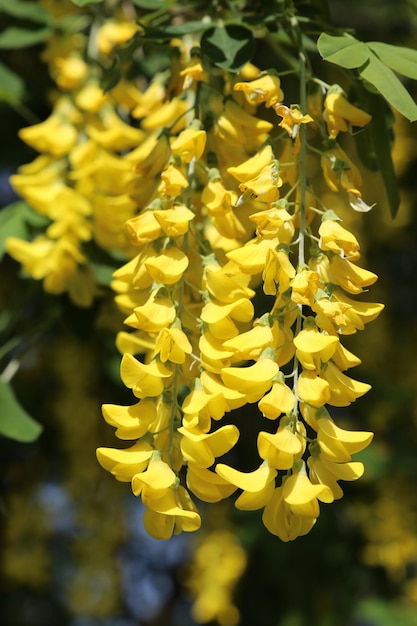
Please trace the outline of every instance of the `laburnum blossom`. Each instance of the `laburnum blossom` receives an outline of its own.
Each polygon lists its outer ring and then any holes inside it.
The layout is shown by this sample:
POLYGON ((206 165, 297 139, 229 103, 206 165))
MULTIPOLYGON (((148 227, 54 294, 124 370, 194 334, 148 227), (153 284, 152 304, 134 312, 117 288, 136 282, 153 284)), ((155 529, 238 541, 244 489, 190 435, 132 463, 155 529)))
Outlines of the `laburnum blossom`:
MULTIPOLYGON (((321 506, 343 496, 341 481, 359 479, 365 467, 351 457, 371 443, 372 433, 344 430, 331 418, 326 407, 346 408, 369 390, 369 385, 348 373, 361 360, 342 344, 346 336, 360 331, 381 312, 383 305, 359 299, 378 277, 361 265, 359 240, 349 229, 349 219, 336 215, 341 202, 363 212, 369 208, 362 198, 360 170, 352 156, 337 144, 338 133, 369 123, 370 116, 348 102, 338 88, 303 97, 301 103, 286 103, 279 76, 247 64, 236 74, 202 59, 198 34, 172 40, 168 65, 145 85, 133 75, 130 58, 125 60, 128 70, 114 88, 101 89, 102 67, 109 67, 118 46, 139 41, 140 26, 125 14, 98 25, 89 44, 97 51, 95 70, 87 62, 85 34, 46 45, 45 58, 58 93, 48 119, 20 131, 21 139, 41 154, 30 164, 22 166, 10 182, 39 218, 31 239, 7 238, 6 249, 50 294, 67 292, 78 306, 90 306, 95 297, 104 295, 96 258, 109 258, 115 267, 111 287, 125 327, 117 333, 116 347, 121 354, 120 378, 132 395, 132 405, 104 404, 103 416, 126 448, 99 447, 97 461, 118 480, 127 483, 144 505, 144 527, 153 538, 168 539, 175 533, 197 531, 202 523, 196 500, 214 504, 236 494, 235 505, 239 510, 258 511, 267 530, 287 542, 314 528, 321 506), (239 443, 241 435, 249 436, 255 428, 252 471, 241 471, 239 443), (249 430, 239 411, 255 416, 249 430), (336 195, 334 205, 323 192, 323 183, 336 195)), ((217 600, 211 612, 206 593, 197 612, 226 626, 234 626, 238 619, 229 602, 217 600)))
POLYGON ((271 74, 265 74, 256 79, 248 82, 238 82, 233 86, 234 90, 243 92, 248 100, 250 104, 258 104, 264 102, 266 107, 270 107, 282 102, 284 98, 279 77, 271 74))
POLYGON ((324 103, 324 109, 323 118, 326 122, 330 138, 335 139, 339 133, 348 131, 348 122, 353 126, 363 127, 371 121, 372 116, 350 103, 343 94, 338 91, 332 91, 327 94, 324 103))

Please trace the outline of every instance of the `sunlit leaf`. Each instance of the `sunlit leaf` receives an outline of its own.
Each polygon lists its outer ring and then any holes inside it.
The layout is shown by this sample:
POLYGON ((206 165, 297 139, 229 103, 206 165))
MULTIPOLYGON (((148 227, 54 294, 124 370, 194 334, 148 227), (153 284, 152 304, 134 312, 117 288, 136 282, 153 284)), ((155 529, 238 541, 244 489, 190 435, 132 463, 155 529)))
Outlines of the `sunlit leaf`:
POLYGON ((391 69, 378 59, 376 55, 372 53, 367 64, 360 70, 361 76, 373 85, 395 109, 411 121, 417 120, 417 105, 401 82, 391 69))
POLYGON ((361 67, 368 60, 370 53, 365 43, 359 41, 353 37, 347 34, 343 36, 333 36, 326 33, 322 33, 317 42, 317 47, 323 59, 327 61, 349 69, 361 67))
POLYGON ((238 72, 248 62, 252 59, 255 49, 255 44, 252 32, 249 28, 239 24, 230 23, 223 26, 212 26, 205 31, 201 39, 201 48, 205 55, 216 65, 232 72, 238 72))
POLYGON ((10 385, 0 378, 0 435, 22 442, 31 442, 37 439, 42 430, 42 426, 29 415, 18 402, 10 385))
POLYGON ((370 42, 366 44, 379 58, 385 64, 398 73, 413 79, 417 79, 417 50, 379 42, 370 42))

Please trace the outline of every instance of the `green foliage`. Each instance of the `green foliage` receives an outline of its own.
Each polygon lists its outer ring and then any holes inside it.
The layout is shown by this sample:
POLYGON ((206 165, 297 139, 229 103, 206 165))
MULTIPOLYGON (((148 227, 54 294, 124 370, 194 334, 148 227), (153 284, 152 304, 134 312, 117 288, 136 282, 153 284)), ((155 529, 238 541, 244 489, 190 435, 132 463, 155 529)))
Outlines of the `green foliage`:
POLYGON ((252 59, 255 49, 255 44, 253 35, 250 29, 240 24, 233 23, 229 23, 222 26, 212 26, 205 31, 201 39, 201 49, 214 64, 231 72, 237 72, 241 70, 244 65, 252 59))
POLYGON ((354 37, 346 33, 342 36, 333 36, 323 32, 319 38, 317 44, 318 49, 323 59, 347 69, 358 69, 360 76, 371 84, 394 108, 411 121, 417 121, 417 105, 396 75, 393 70, 412 78, 417 77, 417 52, 410 49, 372 42, 368 44, 359 41, 354 37))
POLYGON ((18 201, 4 208, 0 212, 0 259, 5 255, 5 242, 8 237, 12 236, 27 240, 31 232, 31 228, 38 228, 44 226, 49 223, 49 219, 40 215, 31 209, 27 203, 22 201, 18 201))
POLYGON ((17 103, 22 100, 25 89, 24 86, 24 82, 19 75, 8 68, 2 63, 0 63, 0 101, 7 102, 12 105, 17 103))
POLYGON ((21 0, 0 0, 0 10, 11 16, 45 24, 50 22, 50 14, 41 3, 21 0))
POLYGON ((36 440, 39 436, 42 430, 42 426, 30 416, 17 401, 11 386, 0 378, 0 405, 1 409, 0 416, 0 435, 22 442, 31 442, 36 440))
POLYGON ((45 41, 52 33, 52 29, 48 27, 34 30, 12 26, 0 33, 0 48, 7 49, 18 49, 35 45, 45 41))

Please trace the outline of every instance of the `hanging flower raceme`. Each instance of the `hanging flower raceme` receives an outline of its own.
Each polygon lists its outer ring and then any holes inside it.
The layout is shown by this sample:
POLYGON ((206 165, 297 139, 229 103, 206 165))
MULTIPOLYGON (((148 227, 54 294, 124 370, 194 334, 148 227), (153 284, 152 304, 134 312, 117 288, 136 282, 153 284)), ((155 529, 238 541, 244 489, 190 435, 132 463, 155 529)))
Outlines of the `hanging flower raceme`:
MULTIPOLYGON (((98 448, 97 461, 119 481, 130 483, 133 494, 143 501, 145 529, 154 537, 167 540, 174 533, 196 531, 202 522, 194 498, 212 504, 236 494, 235 506, 242 510, 259 510, 266 528, 286 542, 306 533, 315 525, 321 507, 344 495, 339 481, 359 479, 365 468, 351 457, 371 443, 372 433, 341 429, 325 407, 347 407, 368 391, 370 386, 346 373, 361 361, 343 346, 343 336, 355 333, 379 315, 383 305, 356 300, 378 277, 360 265, 360 243, 322 197, 322 180, 317 185, 317 170, 329 189, 357 211, 369 210, 361 195, 361 174, 354 160, 335 142, 340 133, 368 124, 371 116, 348 102, 340 89, 332 88, 307 111, 305 92, 299 104, 286 105, 279 76, 248 65, 236 75, 211 63, 196 40, 173 40, 169 68, 141 87, 125 78, 105 94, 100 85, 100 65, 110 65, 118 46, 139 41, 137 22, 113 18, 96 29, 94 42, 100 62, 93 72, 84 59, 85 36, 50 44, 44 54, 60 93, 49 119, 21 131, 22 140, 42 154, 31 164, 22 167, 11 183, 46 223, 31 242, 9 237, 7 249, 33 278, 44 281, 45 290, 55 294, 67 291, 78 304, 88 306, 97 292, 89 251, 96 245, 114 260, 123 258, 114 274, 112 286, 127 329, 119 333, 115 342, 121 354, 120 378, 136 399, 131 406, 103 405, 103 415, 121 440, 131 442, 125 449, 98 448), (241 465, 240 441, 249 435, 238 411, 247 405, 260 416, 251 467, 241 465), (317 136, 326 141, 321 153, 317 136)), ((203 598, 196 613, 214 618, 231 609, 229 600, 210 613, 203 598)))

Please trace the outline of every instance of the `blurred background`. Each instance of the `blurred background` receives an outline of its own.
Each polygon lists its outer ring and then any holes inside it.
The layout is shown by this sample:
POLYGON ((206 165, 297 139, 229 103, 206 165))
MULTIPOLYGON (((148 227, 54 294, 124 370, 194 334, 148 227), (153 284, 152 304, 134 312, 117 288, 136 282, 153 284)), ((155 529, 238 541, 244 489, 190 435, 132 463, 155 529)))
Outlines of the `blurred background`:
MULTIPOLYGON (((401 204, 397 217, 392 221, 379 175, 363 170, 365 200, 377 203, 371 213, 355 215, 352 227, 361 244, 363 265, 380 276, 369 297, 386 305, 385 312, 362 333, 351 336, 345 345, 363 359, 354 376, 372 384, 372 390, 342 414, 351 428, 375 431, 374 444, 355 458, 365 463, 365 475, 358 483, 343 483, 345 497, 329 506, 322 505, 319 521, 310 534, 286 545, 267 532, 260 521, 260 513, 234 511, 232 501, 206 507, 204 528, 196 533, 178 535, 168 542, 153 541, 142 529, 142 504, 123 483, 118 483, 96 463, 95 450, 100 445, 119 446, 119 442, 101 417, 101 403, 131 403, 131 394, 121 385, 118 372, 120 357, 114 346, 114 335, 122 320, 108 296, 98 300, 91 309, 76 309, 65 296, 55 297, 44 294, 40 283, 21 281, 18 265, 5 254, 0 266, 0 333, 6 328, 19 338, 21 366, 12 383, 21 404, 44 428, 36 443, 22 443, 0 437, 0 613, 4 626, 191 626, 203 622, 215 626, 412 626, 417 624, 417 218, 417 126, 397 118, 395 123, 394 162, 400 186, 401 204)), ((23 104, 1 101, 0 202, 3 207, 16 200, 7 178, 21 165, 36 155, 16 137, 18 129, 46 118, 50 110, 47 95, 51 85, 45 66, 39 61, 39 43, 22 49, 0 49, 0 60, 22 76, 27 89, 23 104)), ((353 27, 361 40, 377 40, 417 48, 417 2, 330 0, 333 24, 353 27)))

